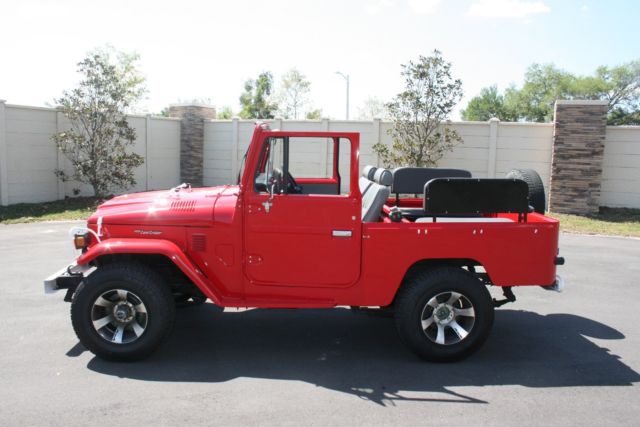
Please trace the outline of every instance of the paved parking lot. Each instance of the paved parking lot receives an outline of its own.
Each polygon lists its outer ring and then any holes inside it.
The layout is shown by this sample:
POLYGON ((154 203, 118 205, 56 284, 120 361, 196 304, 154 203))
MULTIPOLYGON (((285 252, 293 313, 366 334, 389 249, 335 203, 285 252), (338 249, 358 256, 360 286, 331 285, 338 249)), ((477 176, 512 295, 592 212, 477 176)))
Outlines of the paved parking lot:
POLYGON ((568 264, 560 269, 568 285, 563 295, 538 288, 516 289, 517 302, 498 309, 493 334, 477 355, 457 364, 428 364, 417 359, 399 343, 392 319, 353 314, 347 310, 276 310, 220 311, 210 304, 180 310, 171 342, 147 361, 130 364, 115 364, 96 359, 79 344, 70 325, 68 304, 62 301, 63 294, 43 295, 42 279, 63 266, 72 255, 66 235, 70 222, 0 226, 1 319, 0 346, 0 425, 79 425, 88 424, 147 425, 220 424, 335 425, 354 424, 373 425, 461 425, 467 423, 519 425, 637 425, 640 414, 640 318, 636 304, 640 301, 640 240, 616 238, 562 235, 561 252, 568 264))

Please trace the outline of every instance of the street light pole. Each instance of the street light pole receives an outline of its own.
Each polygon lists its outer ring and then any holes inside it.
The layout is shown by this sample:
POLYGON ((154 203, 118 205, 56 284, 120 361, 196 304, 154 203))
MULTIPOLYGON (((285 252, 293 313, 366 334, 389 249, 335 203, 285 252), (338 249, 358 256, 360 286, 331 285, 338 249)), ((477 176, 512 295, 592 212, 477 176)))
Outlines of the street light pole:
POLYGON ((346 75, 341 72, 337 71, 336 73, 344 78, 346 82, 346 120, 349 120, 349 97, 350 87, 349 89, 350 82, 350 78, 348 74, 346 74, 346 75))

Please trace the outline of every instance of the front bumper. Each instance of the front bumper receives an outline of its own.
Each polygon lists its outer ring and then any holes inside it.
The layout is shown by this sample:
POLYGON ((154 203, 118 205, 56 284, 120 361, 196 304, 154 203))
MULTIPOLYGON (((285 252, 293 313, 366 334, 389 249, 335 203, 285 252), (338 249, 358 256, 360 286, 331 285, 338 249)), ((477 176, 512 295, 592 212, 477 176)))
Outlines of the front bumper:
POLYGON ((77 265, 75 262, 70 265, 62 269, 51 275, 44 280, 44 288, 45 294, 55 293, 60 290, 65 289, 69 290, 73 292, 80 282, 94 271, 96 268, 89 265, 77 265))

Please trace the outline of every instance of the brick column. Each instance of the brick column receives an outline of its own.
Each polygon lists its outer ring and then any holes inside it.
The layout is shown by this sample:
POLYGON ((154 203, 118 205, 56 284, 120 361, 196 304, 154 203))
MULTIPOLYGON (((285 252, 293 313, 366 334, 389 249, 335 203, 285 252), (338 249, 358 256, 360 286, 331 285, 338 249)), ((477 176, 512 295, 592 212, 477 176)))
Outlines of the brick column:
POLYGON ((186 182, 191 184, 195 187, 203 185, 203 158, 204 136, 204 119, 216 119, 216 111, 214 107, 202 105, 172 105, 169 109, 169 116, 174 117, 181 118, 180 157, 180 178, 182 182, 186 182))
POLYGON ((603 155, 606 129, 607 101, 571 100, 573 101, 557 101, 555 105, 554 122, 554 133, 550 187, 549 208, 552 212, 563 213, 577 213, 581 214, 598 212, 600 199, 603 155))

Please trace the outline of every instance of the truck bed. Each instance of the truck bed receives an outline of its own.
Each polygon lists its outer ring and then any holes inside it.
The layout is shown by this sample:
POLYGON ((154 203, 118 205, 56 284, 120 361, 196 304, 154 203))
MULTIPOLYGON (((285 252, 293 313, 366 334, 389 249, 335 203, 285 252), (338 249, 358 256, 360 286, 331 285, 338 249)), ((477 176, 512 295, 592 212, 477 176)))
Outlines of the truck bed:
POLYGON ((557 220, 535 213, 529 213, 525 222, 518 222, 518 214, 500 214, 488 216, 441 219, 434 222, 418 222, 404 219, 400 222, 392 222, 386 216, 382 222, 363 223, 362 276, 367 278, 366 293, 376 304, 390 302, 396 290, 388 284, 388 277, 397 277, 401 280, 405 272, 418 260, 454 259, 467 261, 471 265, 477 265, 483 267, 493 285, 501 286, 552 285, 555 280, 556 270, 554 261, 558 248, 559 224, 557 220), (486 222, 493 217, 501 222, 486 222))

